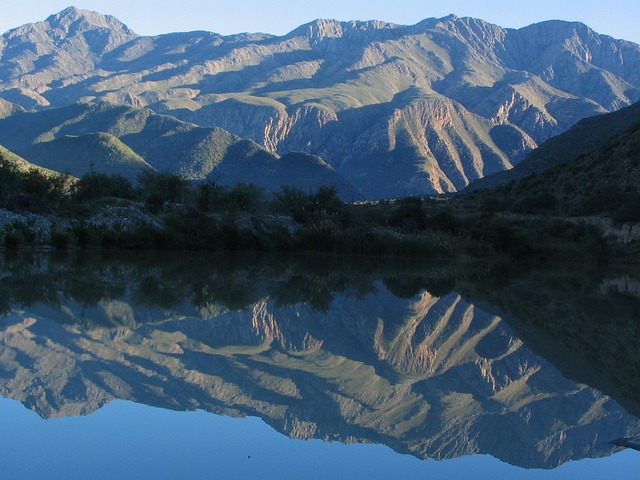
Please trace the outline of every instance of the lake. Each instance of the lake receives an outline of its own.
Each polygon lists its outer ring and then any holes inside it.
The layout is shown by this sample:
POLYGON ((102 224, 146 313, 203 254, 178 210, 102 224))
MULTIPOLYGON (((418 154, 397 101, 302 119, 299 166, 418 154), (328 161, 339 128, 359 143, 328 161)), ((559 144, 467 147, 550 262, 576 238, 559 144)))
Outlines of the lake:
POLYGON ((640 452, 613 446, 612 440, 640 435, 639 283, 633 272, 590 266, 492 267, 463 264, 422 264, 363 258, 224 256, 189 253, 10 253, 0 256, 0 479, 214 478, 407 478, 580 478, 627 477, 637 472, 640 452))

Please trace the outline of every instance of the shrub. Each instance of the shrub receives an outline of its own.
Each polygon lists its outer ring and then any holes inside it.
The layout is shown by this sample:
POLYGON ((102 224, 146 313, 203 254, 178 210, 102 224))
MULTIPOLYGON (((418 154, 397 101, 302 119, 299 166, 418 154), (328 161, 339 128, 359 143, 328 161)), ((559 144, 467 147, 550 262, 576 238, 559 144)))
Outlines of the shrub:
POLYGON ((23 236, 19 232, 13 231, 5 232, 3 245, 8 249, 13 250, 18 249, 23 246, 25 242, 23 236))
POLYGON ((332 222, 348 222, 348 212, 343 201, 338 196, 336 187, 330 186, 320 186, 316 192, 312 194, 307 194, 295 187, 287 186, 283 186, 280 192, 274 195, 274 207, 276 211, 291 215, 296 222, 304 224, 310 224, 332 222))
POLYGON ((636 222, 640 221, 640 195, 636 194, 627 194, 627 198, 613 213, 612 217, 615 223, 620 224, 627 222, 636 222))
POLYGON ((439 210, 434 214, 430 217, 428 222, 431 227, 437 230, 440 230, 445 232, 454 233, 458 232, 460 229, 460 222, 456 216, 452 212, 448 210, 439 210))
POLYGON ((74 226, 72 230, 74 236, 76 240, 76 246, 79 248, 86 248, 91 246, 100 244, 100 240, 97 233, 95 229, 88 225, 84 223, 79 223, 74 226))
POLYGON ((73 236, 71 232, 67 231, 57 230, 53 230, 51 233, 51 241, 55 249, 60 250, 68 249, 71 245, 73 240, 73 236))
POLYGON ((308 212, 310 209, 310 196, 298 188, 291 186, 282 186, 280 192, 274 193, 274 210, 279 213, 290 215, 297 223, 304 223, 308 216, 308 212))
POLYGON ((0 200, 4 203, 13 196, 17 194, 20 190, 21 177, 20 173, 14 164, 8 161, 0 153, 0 200))
POLYGON ((91 173, 84 176, 74 184, 74 198, 79 201, 93 200, 106 197, 113 197, 125 199, 133 199, 135 196, 135 190, 131 181, 120 175, 108 175, 101 173, 91 173))
POLYGON ((31 224, 20 222, 15 222, 4 230, 4 246, 9 249, 16 249, 35 243, 36 239, 36 234, 31 224))
POLYGON ((533 214, 549 212, 551 210, 556 206, 557 202, 555 196, 552 194, 547 192, 525 197, 515 202, 512 207, 511 210, 516 213, 526 213, 533 214))
POLYGON ((222 198, 224 191, 222 187, 211 181, 207 181, 198 185, 194 192, 195 202, 195 208, 202 212, 207 212, 219 210, 221 209, 222 198))
POLYGON ((421 205, 411 202, 400 202, 400 204, 392 210, 389 216, 389 225, 400 229, 407 232, 412 232, 416 230, 423 230, 427 225, 427 215, 424 211, 421 205))
POLYGON ((240 182, 230 189, 225 196, 226 210, 230 212, 247 212, 254 213, 261 209, 263 203, 264 193, 260 188, 253 184, 240 182))
POLYGON ((66 180, 62 175, 52 174, 46 173, 39 169, 35 168, 30 168, 24 175, 22 180, 23 186, 23 191, 27 194, 37 198, 46 200, 49 204, 56 206, 67 193, 66 180))
POLYGON ((177 174, 162 172, 152 172, 144 171, 138 178, 138 185, 139 195, 152 212, 156 213, 167 203, 182 203, 187 193, 188 186, 187 182, 177 174))

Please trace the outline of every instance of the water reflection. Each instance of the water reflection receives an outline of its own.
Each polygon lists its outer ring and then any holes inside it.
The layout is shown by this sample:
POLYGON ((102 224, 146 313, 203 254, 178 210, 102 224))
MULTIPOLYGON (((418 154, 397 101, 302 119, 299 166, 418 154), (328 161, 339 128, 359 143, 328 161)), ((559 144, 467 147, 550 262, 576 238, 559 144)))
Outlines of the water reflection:
POLYGON ((554 330, 594 319, 610 294, 623 295, 627 306, 617 308, 619 316, 596 331, 621 329, 637 310, 638 298, 597 284, 588 287, 584 275, 568 294, 566 278, 559 276, 555 287, 547 270, 544 284, 551 290, 530 291, 532 279, 513 281, 506 290, 503 272, 494 277, 485 271, 439 265, 399 265, 353 260, 257 258, 186 255, 168 260, 156 255, 55 257, 29 254, 2 259, 0 341, 0 395, 19 400, 44 418, 88 414, 117 398, 175 410, 204 410, 230 416, 257 416, 289 437, 383 444, 419 458, 451 458, 483 452, 521 467, 553 468, 569 460, 609 455, 616 449, 608 441, 640 434, 640 422, 599 391, 564 377, 557 368, 523 343, 522 337, 553 359, 560 369, 587 384, 589 376, 627 405, 636 405, 632 390, 623 391, 598 356, 589 359, 581 350, 591 334, 569 341, 554 330), (600 306, 585 313, 579 302, 587 296, 600 306))

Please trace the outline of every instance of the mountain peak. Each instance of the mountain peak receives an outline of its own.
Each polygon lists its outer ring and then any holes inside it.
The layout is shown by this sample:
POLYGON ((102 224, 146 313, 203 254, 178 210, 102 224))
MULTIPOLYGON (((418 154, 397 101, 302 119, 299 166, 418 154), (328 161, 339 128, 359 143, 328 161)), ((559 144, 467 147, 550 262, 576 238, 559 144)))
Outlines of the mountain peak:
POLYGON ((293 30, 288 36, 303 36, 307 38, 311 41, 319 41, 328 38, 338 38, 352 36, 356 32, 362 32, 367 35, 370 35, 371 31, 392 29, 398 27, 397 25, 377 20, 363 21, 342 21, 331 19, 316 19, 293 30))
POLYGON ((55 17, 66 18, 72 18, 76 19, 84 13, 89 11, 80 9, 74 6, 69 6, 58 13, 50 16, 49 18, 55 17))
POLYGON ((595 39, 605 36, 596 32, 587 25, 581 22, 576 21, 554 20, 546 20, 519 29, 519 32, 533 32, 534 35, 538 35, 542 34, 551 35, 553 39, 559 37, 568 38, 576 37, 595 39))
POLYGON ((597 35, 580 23, 552 21, 512 30, 474 18, 451 15, 407 26, 375 21, 314 20, 283 36, 244 34, 227 37, 204 32, 179 33, 139 38, 113 17, 70 7, 44 21, 15 29, 0 39, 0 97, 29 109, 96 100, 149 107, 204 127, 218 126, 283 155, 294 150, 319 155, 370 198, 449 191, 461 188, 477 178, 516 165, 534 145, 566 130, 579 119, 640 101, 640 46, 597 35))
POLYGON ((136 35, 127 26, 114 17, 109 15, 105 15, 94 11, 80 9, 74 6, 70 6, 62 11, 47 18, 44 22, 54 28, 58 28, 68 32, 71 26, 79 22, 85 25, 85 27, 101 28, 105 28, 122 32, 128 35, 136 35))

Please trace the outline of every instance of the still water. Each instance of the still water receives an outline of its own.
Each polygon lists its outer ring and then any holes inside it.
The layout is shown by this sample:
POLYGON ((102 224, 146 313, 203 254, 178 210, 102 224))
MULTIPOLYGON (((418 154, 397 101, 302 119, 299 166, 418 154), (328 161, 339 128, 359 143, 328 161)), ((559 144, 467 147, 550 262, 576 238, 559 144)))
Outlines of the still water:
POLYGON ((638 355, 638 281, 627 273, 578 271, 496 272, 476 266, 371 264, 365 260, 310 258, 293 259, 137 254, 133 256, 16 254, 0 258, 0 479, 167 478, 426 478, 630 478, 637 473, 640 452, 615 447, 610 440, 640 435, 638 355))

